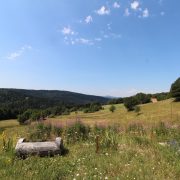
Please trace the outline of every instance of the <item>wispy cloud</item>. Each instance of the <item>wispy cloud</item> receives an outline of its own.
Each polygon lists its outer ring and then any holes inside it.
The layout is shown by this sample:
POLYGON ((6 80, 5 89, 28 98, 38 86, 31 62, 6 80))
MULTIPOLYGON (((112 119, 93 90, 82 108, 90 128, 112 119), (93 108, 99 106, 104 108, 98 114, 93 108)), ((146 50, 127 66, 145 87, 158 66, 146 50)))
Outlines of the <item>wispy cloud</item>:
POLYGON ((25 53, 25 51, 31 50, 33 48, 29 45, 25 45, 23 46, 18 50, 9 54, 6 58, 9 60, 15 60, 21 56, 25 53))
POLYGON ((104 6, 103 6, 98 10, 96 12, 97 14, 102 15, 109 15, 110 14, 110 10, 104 6))
POLYGON ((143 11, 142 17, 145 18, 149 17, 149 10, 147 8, 144 10, 143 11))
POLYGON ((78 38, 74 41, 79 44, 90 45, 94 45, 94 42, 92 40, 84 38, 78 38))
POLYGON ((120 3, 116 2, 114 2, 113 6, 115 9, 119 9, 120 7, 120 3))
POLYGON ((112 32, 108 32, 106 33, 103 31, 101 31, 102 37, 106 39, 111 39, 109 38, 113 39, 117 39, 122 38, 122 35, 117 33, 112 32))
POLYGON ((76 33, 70 28, 72 27, 63 27, 63 29, 61 31, 63 35, 74 35, 76 33))
POLYGON ((64 39, 64 43, 67 45, 75 45, 79 44, 84 45, 93 45, 96 43, 94 42, 99 40, 92 40, 87 38, 78 37, 74 38, 76 37, 69 37, 65 36, 64 39))
POLYGON ((85 20, 86 23, 89 24, 93 22, 93 20, 92 15, 91 17, 90 15, 86 17, 85 20))
POLYGON ((136 10, 138 9, 139 5, 140 5, 138 1, 133 1, 131 4, 131 9, 136 10))
POLYGON ((130 9, 126 8, 124 13, 125 14, 123 15, 128 17, 130 14, 129 10, 130 9))

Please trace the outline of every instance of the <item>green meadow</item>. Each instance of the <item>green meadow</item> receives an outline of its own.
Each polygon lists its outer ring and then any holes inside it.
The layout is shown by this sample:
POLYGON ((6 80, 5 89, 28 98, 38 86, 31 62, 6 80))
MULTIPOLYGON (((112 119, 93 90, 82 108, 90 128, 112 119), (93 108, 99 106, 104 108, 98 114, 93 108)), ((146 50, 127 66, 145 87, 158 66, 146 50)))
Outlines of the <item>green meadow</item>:
POLYGON ((113 113, 109 111, 109 105, 104 106, 103 110, 93 113, 74 112, 69 115, 66 115, 48 119, 41 124, 35 122, 30 125, 21 125, 15 120, 0 121, 0 179, 78 179, 126 179, 130 180, 139 179, 145 180, 154 179, 160 180, 165 179, 173 180, 180 179, 180 114, 180 104, 169 99, 155 103, 151 103, 144 105, 140 105, 140 113, 132 112, 128 112, 122 104, 115 105, 117 109, 113 113), (58 135, 62 135, 65 147, 68 151, 63 156, 46 157, 30 156, 25 159, 17 158, 15 155, 14 148, 19 137, 24 137, 28 139, 39 139, 39 136, 44 138, 44 140, 54 139, 58 135), (97 143, 97 136, 98 138, 98 146, 97 143))

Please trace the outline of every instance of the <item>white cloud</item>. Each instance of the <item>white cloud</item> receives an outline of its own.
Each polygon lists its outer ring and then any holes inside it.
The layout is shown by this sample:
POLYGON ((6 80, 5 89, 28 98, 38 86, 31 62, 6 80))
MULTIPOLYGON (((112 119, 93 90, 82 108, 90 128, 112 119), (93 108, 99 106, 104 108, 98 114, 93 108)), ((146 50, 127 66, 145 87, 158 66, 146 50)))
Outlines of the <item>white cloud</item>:
POLYGON ((97 14, 102 15, 109 15, 110 14, 110 10, 108 9, 104 6, 103 6, 98 10, 96 12, 97 14))
POLYGON ((89 24, 93 22, 93 20, 92 15, 91 17, 90 15, 86 17, 85 20, 86 23, 89 24))
POLYGON ((6 58, 9 60, 15 60, 24 54, 25 51, 30 50, 33 48, 29 45, 25 45, 23 46, 18 50, 9 54, 6 58))
POLYGON ((114 2, 113 7, 117 9, 120 8, 120 4, 118 2, 114 2))
POLYGON ((131 9, 136 10, 138 9, 139 5, 140 5, 138 1, 133 1, 131 4, 131 9))
POLYGON ((125 16, 129 16, 130 14, 129 10, 130 9, 126 8, 124 14, 125 16))
POLYGON ((142 17, 146 18, 149 17, 149 10, 146 8, 143 12, 143 13, 142 17))
POLYGON ((61 32, 62 32, 63 35, 74 35, 75 34, 73 30, 69 27, 64 27, 61 32))
POLYGON ((92 40, 83 38, 77 38, 76 41, 76 43, 87 45, 94 45, 94 42, 92 40))

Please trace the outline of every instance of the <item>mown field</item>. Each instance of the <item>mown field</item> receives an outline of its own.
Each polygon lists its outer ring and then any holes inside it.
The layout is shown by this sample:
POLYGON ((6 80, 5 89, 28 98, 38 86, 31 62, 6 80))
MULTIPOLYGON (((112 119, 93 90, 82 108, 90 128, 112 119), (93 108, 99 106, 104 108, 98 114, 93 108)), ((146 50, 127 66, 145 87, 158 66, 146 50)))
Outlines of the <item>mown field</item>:
POLYGON ((47 120, 42 126, 35 124, 24 126, 19 126, 16 120, 0 121, 0 179, 130 179, 160 179, 158 180, 167 179, 180 179, 180 155, 179 151, 180 139, 180 103, 176 103, 171 100, 167 100, 153 104, 153 103, 142 105, 139 115, 134 112, 127 112, 123 105, 116 105, 116 109, 114 113, 109 112, 109 106, 105 106, 104 110, 94 113, 89 113, 85 114, 81 112, 75 113, 71 113, 71 115, 58 117, 47 120), (64 145, 69 151, 65 156, 45 157, 41 158, 36 156, 27 158, 23 160, 14 156, 14 147, 18 138, 22 137, 38 139, 41 136, 46 139, 53 139, 59 132, 64 140, 64 145), (79 120, 91 128, 78 128, 84 125, 78 126, 72 124, 79 121, 79 120), (99 136, 99 149, 97 154, 96 150, 97 146, 96 141, 97 136, 99 136), (51 124, 57 127, 56 129, 48 124, 51 124), (160 142, 165 143, 163 147, 160 142), (109 124, 113 127, 108 128, 109 124))

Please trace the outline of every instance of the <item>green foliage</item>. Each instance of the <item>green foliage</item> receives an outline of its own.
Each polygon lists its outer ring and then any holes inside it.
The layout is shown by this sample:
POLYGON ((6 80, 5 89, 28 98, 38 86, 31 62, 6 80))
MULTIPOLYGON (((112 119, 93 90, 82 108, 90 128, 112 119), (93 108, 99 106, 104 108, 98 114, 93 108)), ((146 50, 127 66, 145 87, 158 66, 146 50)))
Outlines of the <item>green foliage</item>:
POLYGON ((116 104, 122 104, 123 102, 123 98, 115 98, 117 99, 112 99, 108 101, 108 104, 113 104, 111 105, 116 104))
POLYGON ((71 112, 67 109, 61 114, 64 115, 69 115, 70 113, 71 112))
POLYGON ((116 110, 116 107, 113 105, 111 105, 109 109, 112 113, 116 110))
POLYGON ((71 125, 68 128, 67 126, 66 133, 67 143, 74 143, 78 141, 83 141, 88 139, 90 131, 90 127, 85 125, 79 121, 78 120, 75 124, 71 125))
POLYGON ((83 112, 86 113, 93 113, 98 111, 102 109, 102 105, 99 103, 90 103, 92 104, 87 104, 83 112))
POLYGON ((176 99, 176 101, 180 101, 180 78, 178 78, 171 86, 170 93, 172 97, 176 99))
POLYGON ((162 92, 164 93, 157 93, 152 95, 152 97, 157 99, 159 101, 165 100, 171 98, 170 93, 166 93, 162 92))
POLYGON ((155 134, 158 136, 164 136, 164 137, 168 135, 169 133, 169 131, 164 122, 160 122, 158 126, 154 128, 155 134))
POLYGON ((133 136, 132 138, 135 143, 141 146, 146 146, 150 145, 150 143, 149 139, 146 138, 148 137, 137 136, 133 136))
MULTIPOLYGON (((85 95, 77 93, 63 91, 59 91, 33 90, 10 89, 0 89, 0 120, 11 119, 15 119, 20 114, 21 114, 27 110, 30 109, 44 110, 50 108, 58 107, 70 109, 74 107, 84 106, 86 104, 95 102, 99 102, 103 104, 107 102, 108 99, 104 98, 104 97, 85 95)), ((55 115, 60 112, 65 112, 65 110, 57 110, 59 111, 54 114, 55 115)), ((49 115, 48 111, 44 114, 45 116, 49 115)))
POLYGON ((136 100, 137 98, 138 104, 145 104, 150 102, 151 100, 151 95, 149 94, 139 93, 135 95, 136 100))
POLYGON ((49 124, 46 125, 42 123, 39 123, 30 129, 28 140, 29 139, 31 141, 45 141, 49 139, 50 139, 51 135, 51 133, 53 130, 52 126, 49 124))
POLYGON ((139 104, 138 100, 134 97, 127 97, 129 98, 125 98, 124 101, 124 106, 126 107, 128 111, 132 111, 136 108, 134 107, 139 104))
POLYGON ((28 110, 26 111, 22 114, 18 116, 18 120, 20 124, 25 124, 25 122, 31 118, 32 112, 31 110, 28 110))
POLYGON ((117 129, 116 129, 112 127, 108 127, 108 129, 107 127, 103 133, 102 133, 100 137, 101 139, 100 143, 101 147, 101 148, 117 150, 118 148, 118 143, 119 135, 117 129))
POLYGON ((63 133, 63 127, 59 126, 55 125, 57 126, 54 126, 54 132, 55 136, 60 137, 63 133))
POLYGON ((134 110, 137 114, 138 116, 141 110, 140 106, 135 106, 135 109, 134 110))

